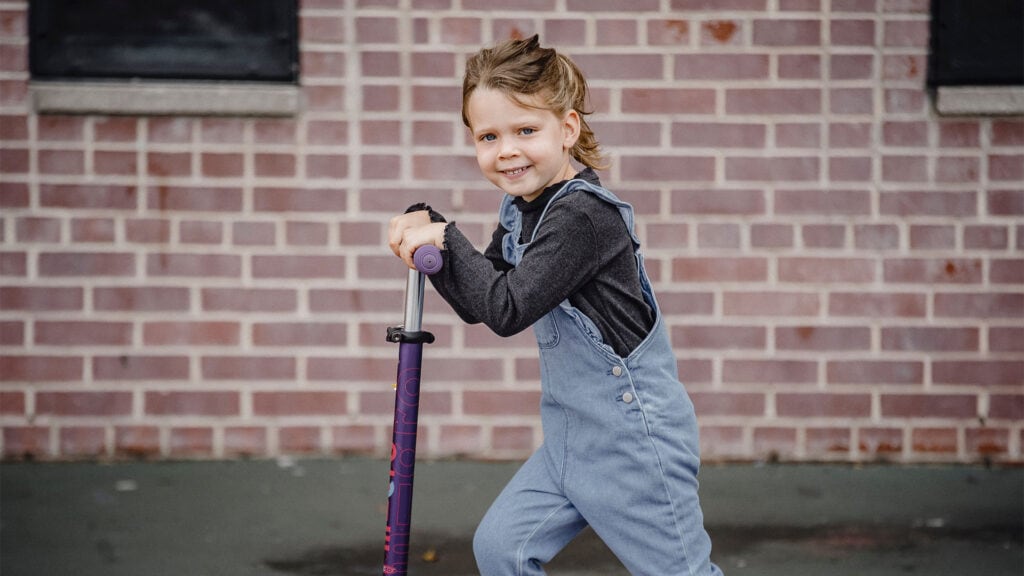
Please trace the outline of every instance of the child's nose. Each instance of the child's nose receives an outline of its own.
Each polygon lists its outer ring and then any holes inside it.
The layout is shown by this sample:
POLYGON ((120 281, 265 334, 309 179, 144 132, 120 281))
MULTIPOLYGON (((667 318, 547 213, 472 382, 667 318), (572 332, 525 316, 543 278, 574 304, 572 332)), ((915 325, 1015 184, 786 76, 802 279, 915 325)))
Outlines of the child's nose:
POLYGON ((519 153, 518 147, 514 141, 510 139, 503 139, 499 154, 503 158, 509 158, 517 156, 519 153))

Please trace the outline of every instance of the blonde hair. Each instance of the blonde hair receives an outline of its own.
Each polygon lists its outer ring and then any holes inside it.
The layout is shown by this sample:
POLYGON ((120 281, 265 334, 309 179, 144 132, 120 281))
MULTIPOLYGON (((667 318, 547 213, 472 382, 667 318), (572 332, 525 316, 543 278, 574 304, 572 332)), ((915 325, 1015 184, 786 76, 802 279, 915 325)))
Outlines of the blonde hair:
POLYGON ((541 48, 538 35, 525 39, 513 39, 489 48, 482 49, 467 61, 463 84, 462 120, 466 126, 470 126, 467 111, 468 100, 477 87, 498 90, 517 103, 524 105, 521 97, 539 95, 549 110, 560 116, 574 109, 580 117, 580 136, 570 152, 571 156, 585 166, 596 169, 605 168, 599 143, 584 117, 592 112, 585 111, 588 89, 586 79, 573 61, 553 48, 541 48))

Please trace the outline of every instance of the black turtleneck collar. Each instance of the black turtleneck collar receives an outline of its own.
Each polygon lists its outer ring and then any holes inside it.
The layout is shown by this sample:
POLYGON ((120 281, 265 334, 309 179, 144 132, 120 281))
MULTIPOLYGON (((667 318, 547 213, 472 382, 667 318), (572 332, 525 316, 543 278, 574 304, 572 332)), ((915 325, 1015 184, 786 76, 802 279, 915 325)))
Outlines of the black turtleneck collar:
MULTIPOLYGON (((553 195, 565 185, 570 180, 564 180, 546 187, 540 195, 532 201, 527 201, 521 197, 517 197, 513 199, 513 204, 522 212, 528 212, 544 208, 551 199, 553 195)), ((596 186, 601 186, 600 181, 596 171, 589 167, 576 174, 573 179, 580 179, 596 186)))

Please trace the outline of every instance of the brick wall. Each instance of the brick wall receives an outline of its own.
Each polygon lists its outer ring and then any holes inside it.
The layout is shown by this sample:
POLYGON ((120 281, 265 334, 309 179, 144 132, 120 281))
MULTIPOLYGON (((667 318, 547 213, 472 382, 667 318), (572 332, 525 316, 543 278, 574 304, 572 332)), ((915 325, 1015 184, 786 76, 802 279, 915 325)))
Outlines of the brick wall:
MULTIPOLYGON (((303 111, 294 118, 51 116, 32 112, 27 74, 26 1, 0 1, 0 222, 2 283, 0 405, 3 454, 9 458, 224 458, 289 454, 388 453, 397 348, 384 342, 384 328, 400 320, 405 271, 383 246, 387 218, 415 201, 429 201, 483 247, 500 197, 480 177, 459 120, 460 74, 466 55, 495 40, 536 32, 577 59, 593 83, 594 126, 614 162, 604 181, 637 208, 646 258, 667 317, 681 373, 698 409, 705 458, 864 461, 1024 461, 1024 122, 1020 118, 936 117, 925 90, 928 0, 507 0, 303 0, 300 22, 303 111)), ((538 366, 529 333, 506 340, 461 323, 431 291, 424 324, 439 337, 425 352, 420 446, 423 456, 524 457, 540 442, 538 366)))

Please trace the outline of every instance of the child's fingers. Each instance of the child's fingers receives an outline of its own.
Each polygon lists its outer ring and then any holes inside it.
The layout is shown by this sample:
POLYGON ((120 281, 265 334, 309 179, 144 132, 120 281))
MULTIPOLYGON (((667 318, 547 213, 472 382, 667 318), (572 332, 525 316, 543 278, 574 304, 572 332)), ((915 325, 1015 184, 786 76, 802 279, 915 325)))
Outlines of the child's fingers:
POLYGON ((400 256, 400 247, 403 241, 405 233, 408 229, 423 226, 430 223, 430 217, 428 212, 424 211, 417 211, 396 216, 389 221, 388 236, 388 245, 394 254, 400 256))

